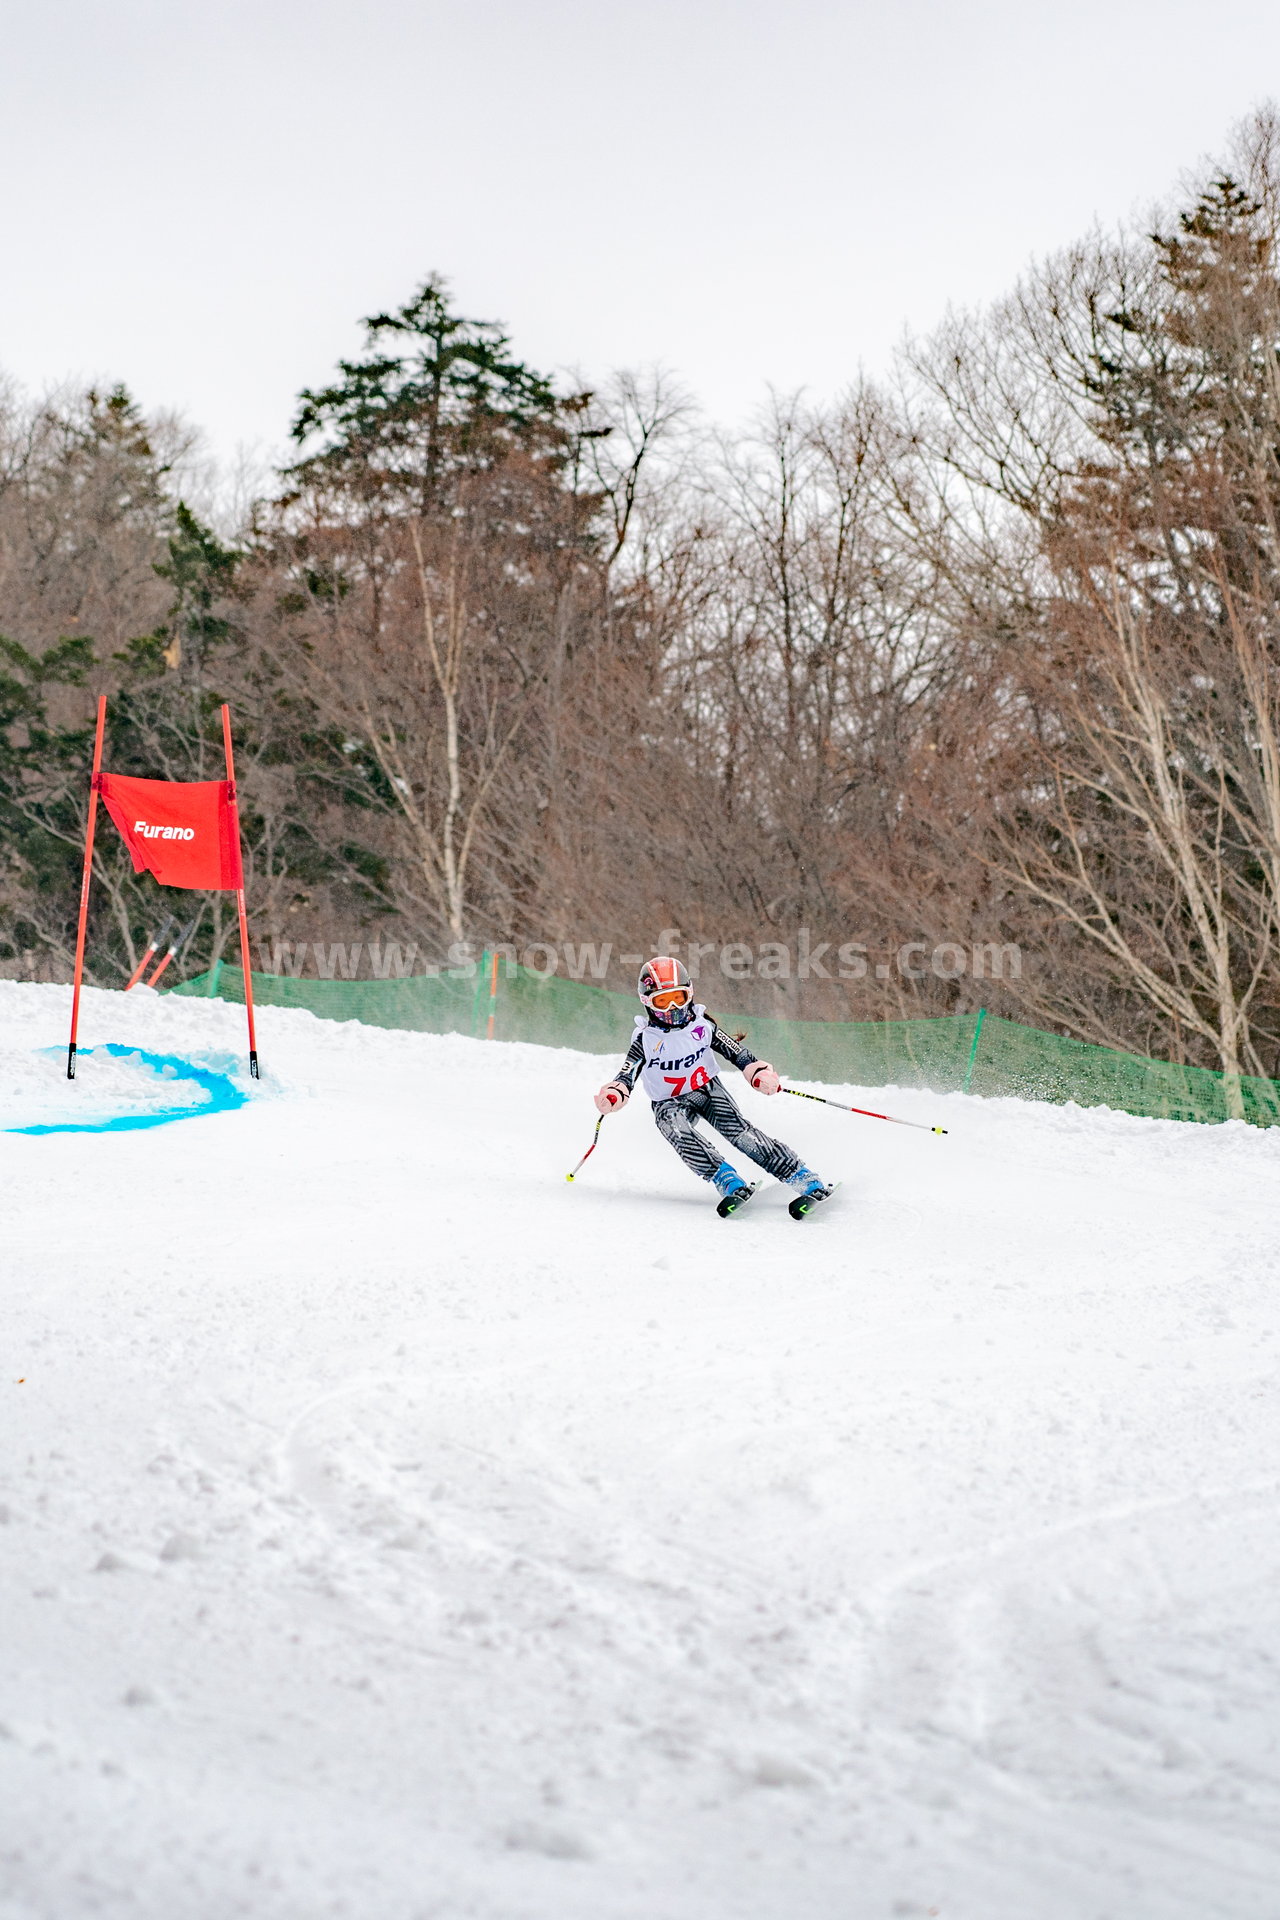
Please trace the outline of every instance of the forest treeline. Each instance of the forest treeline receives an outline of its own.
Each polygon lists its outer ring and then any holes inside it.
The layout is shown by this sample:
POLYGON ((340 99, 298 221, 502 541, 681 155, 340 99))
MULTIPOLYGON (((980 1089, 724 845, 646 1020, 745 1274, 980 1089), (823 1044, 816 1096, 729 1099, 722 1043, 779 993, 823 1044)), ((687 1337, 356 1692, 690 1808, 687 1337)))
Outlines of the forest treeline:
MULTIPOLYGON (((253 933, 265 955, 284 942, 396 942, 436 961, 455 943, 609 941, 618 953, 650 949, 660 928, 709 943, 861 943, 873 961, 858 978, 746 979, 714 994, 741 1008, 853 1019, 993 1009, 1086 1039, 1239 1073, 1280 1075, 1280 132, 1263 112, 1150 230, 1095 236, 1037 266, 990 312, 956 316, 905 354, 892 382, 860 381, 830 407, 778 395, 750 433, 713 436, 666 376, 620 375, 587 393, 524 364, 501 326, 461 318, 439 278, 366 325, 366 349, 297 403, 293 460, 235 528, 206 523, 184 495, 182 425, 145 417, 123 388, 0 407, 0 928, 6 972, 65 979, 71 966, 94 696, 111 696, 106 763, 116 771, 192 780, 220 776, 219 702, 234 706, 253 933), (873 964, 912 941, 1018 948, 1022 970, 995 981, 873 964)), ((89 966, 100 984, 124 981, 158 919, 159 892, 109 832, 100 836, 89 966)), ((183 961, 188 972, 234 953, 234 915, 210 895, 183 961)))

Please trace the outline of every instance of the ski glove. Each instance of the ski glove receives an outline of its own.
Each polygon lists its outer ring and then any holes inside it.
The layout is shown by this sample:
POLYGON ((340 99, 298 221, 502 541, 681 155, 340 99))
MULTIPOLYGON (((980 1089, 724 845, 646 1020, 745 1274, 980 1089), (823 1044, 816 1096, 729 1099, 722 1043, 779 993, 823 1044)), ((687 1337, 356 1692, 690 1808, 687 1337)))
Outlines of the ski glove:
POLYGON ((780 1077, 772 1066, 766 1062, 756 1062, 747 1071, 748 1082, 754 1090, 767 1095, 772 1095, 781 1091, 780 1077))
POLYGON ((620 1110, 626 1103, 629 1097, 629 1090, 616 1080, 603 1086, 594 1097, 594 1103, 598 1112, 603 1115, 620 1110))

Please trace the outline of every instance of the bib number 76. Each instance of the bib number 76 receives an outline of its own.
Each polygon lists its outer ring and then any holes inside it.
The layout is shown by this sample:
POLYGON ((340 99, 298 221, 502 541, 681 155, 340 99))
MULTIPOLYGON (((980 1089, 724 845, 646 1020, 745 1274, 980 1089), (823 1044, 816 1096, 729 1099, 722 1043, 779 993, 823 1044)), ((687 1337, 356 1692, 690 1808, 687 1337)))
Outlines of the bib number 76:
POLYGON ((677 1098, 686 1090, 691 1091, 700 1090, 709 1084, 710 1076, 706 1068, 698 1065, 689 1076, 663 1074, 663 1079, 671 1089, 670 1098, 677 1098))

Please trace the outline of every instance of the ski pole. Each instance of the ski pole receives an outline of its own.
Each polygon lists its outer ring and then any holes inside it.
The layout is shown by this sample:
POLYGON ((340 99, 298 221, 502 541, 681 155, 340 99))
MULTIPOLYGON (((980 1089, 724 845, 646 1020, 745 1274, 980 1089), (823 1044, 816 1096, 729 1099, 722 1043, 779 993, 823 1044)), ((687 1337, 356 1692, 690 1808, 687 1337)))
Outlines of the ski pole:
POLYGON ((598 1141, 604 1116, 602 1113, 597 1120, 591 1144, 573 1170, 566 1175, 567 1182, 572 1182, 587 1160, 594 1151, 598 1141))
POLYGON ((136 985, 164 940, 174 921, 174 917, 171 913, 166 919, 160 929, 149 941, 143 956, 126 984, 124 991, 128 991, 136 985))
POLYGON ((925 1123, 915 1122, 887 1114, 845 1105, 817 1095, 788 1087, 782 1087, 782 1092, 830 1105, 842 1111, 929 1131, 934 1134, 945 1135, 949 1130, 936 1126, 930 1126, 925 1123))

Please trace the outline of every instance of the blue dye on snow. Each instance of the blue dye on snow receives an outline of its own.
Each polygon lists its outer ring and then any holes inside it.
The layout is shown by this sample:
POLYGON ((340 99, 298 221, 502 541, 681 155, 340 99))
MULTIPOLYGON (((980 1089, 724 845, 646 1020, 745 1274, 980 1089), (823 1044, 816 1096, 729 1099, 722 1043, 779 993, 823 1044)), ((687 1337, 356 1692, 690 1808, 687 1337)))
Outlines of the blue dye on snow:
MULTIPOLYGON (((124 1115, 103 1120, 40 1124, 4 1129, 13 1133, 36 1135, 64 1133, 99 1133, 145 1129, 218 1112, 232 1111, 246 1104, 249 1096, 226 1075, 194 1064, 177 1056, 152 1053, 139 1048, 108 1042, 102 1050, 118 1058, 137 1060, 157 1074, 197 1084, 209 1097, 199 1104, 158 1110, 136 1115, 124 1115)), ((77 1049, 77 1063, 98 1049, 77 1049)), ((63 1048, 54 1048, 46 1051, 62 1056, 63 1048)))

